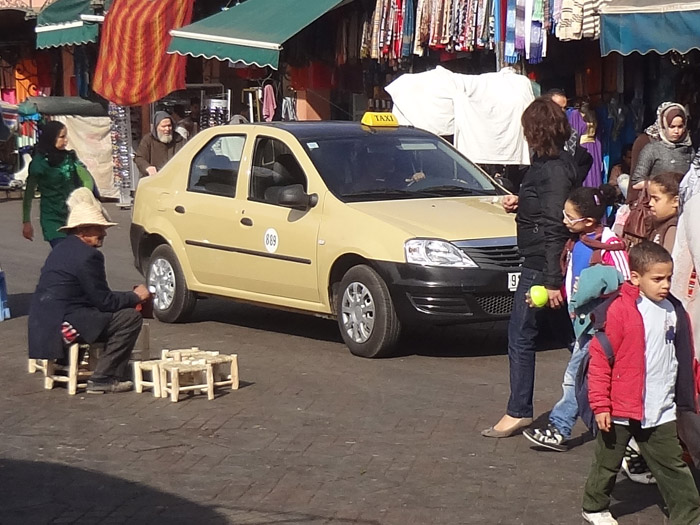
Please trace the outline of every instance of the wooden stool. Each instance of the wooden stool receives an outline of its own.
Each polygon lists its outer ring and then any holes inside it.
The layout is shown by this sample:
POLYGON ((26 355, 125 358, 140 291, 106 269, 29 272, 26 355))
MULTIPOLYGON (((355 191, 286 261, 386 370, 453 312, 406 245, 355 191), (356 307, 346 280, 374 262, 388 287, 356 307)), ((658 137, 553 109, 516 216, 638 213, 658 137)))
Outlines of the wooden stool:
POLYGON ((214 356, 219 355, 219 351, 204 351, 199 349, 199 347, 192 347, 189 349, 181 349, 173 350, 163 349, 161 352, 161 360, 165 361, 170 360, 178 362, 187 361, 194 359, 200 359, 206 356, 214 356))
POLYGON ((230 354, 232 355, 223 354, 214 356, 206 357, 206 362, 212 365, 214 370, 214 383, 216 387, 230 386, 232 390, 239 389, 239 380, 237 358, 237 354, 230 354))
POLYGON ((29 358, 28 361, 28 373, 32 374, 37 371, 41 371, 46 376, 46 369, 48 361, 47 359, 33 359, 29 358))
POLYGON ((199 363, 195 364, 185 362, 167 361, 160 363, 160 383, 161 397, 166 397, 169 393, 172 402, 178 402, 180 392, 205 391, 206 389, 208 400, 214 399, 214 377, 212 364, 204 363, 199 363), (196 382, 201 380, 201 384, 196 382), (168 382, 168 375, 170 379, 168 382))
POLYGON ((88 353, 88 365, 89 363, 89 345, 81 345, 77 343, 72 343, 68 349, 68 365, 59 365, 54 360, 40 359, 29 359, 28 368, 29 373, 34 373, 38 370, 43 372, 45 389, 52 389, 55 382, 68 383, 68 395, 75 395, 78 387, 84 388, 87 384, 87 379, 92 375, 92 371, 80 368, 79 358, 81 349, 87 349, 88 353))
POLYGON ((161 397, 161 385, 160 381, 161 377, 160 366, 161 360, 150 360, 148 361, 136 361, 133 363, 134 375, 134 381, 135 391, 142 394, 144 386, 152 388, 154 397, 161 397), (146 381, 143 376, 144 372, 150 373, 151 379, 146 381))

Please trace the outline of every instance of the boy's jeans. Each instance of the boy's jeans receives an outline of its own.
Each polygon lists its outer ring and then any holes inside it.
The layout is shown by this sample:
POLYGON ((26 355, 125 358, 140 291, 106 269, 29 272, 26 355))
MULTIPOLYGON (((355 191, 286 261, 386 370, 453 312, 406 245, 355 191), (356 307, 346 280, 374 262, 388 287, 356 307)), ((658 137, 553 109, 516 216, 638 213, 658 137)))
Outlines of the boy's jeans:
POLYGON ((549 421, 560 433, 566 440, 570 439, 572 430, 578 416, 578 406, 575 393, 576 377, 584 356, 588 353, 591 337, 587 335, 582 335, 575 343, 570 359, 565 372, 562 385, 563 395, 550 412, 549 421))

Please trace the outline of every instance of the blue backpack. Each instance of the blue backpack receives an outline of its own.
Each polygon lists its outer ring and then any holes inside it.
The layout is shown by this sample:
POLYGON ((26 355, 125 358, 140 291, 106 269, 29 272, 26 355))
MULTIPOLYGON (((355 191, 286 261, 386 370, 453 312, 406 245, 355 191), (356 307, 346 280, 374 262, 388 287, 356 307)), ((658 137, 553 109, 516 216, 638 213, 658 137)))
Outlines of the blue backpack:
MULTIPOLYGON (((598 434, 598 427, 595 418, 588 396, 589 389, 588 384, 588 373, 590 361, 590 353, 588 352, 583 358, 576 376, 575 392, 578 408, 579 416, 594 436, 598 434)), ((605 298, 605 299, 591 314, 594 325, 595 332, 593 337, 597 339, 606 355, 611 369, 614 363, 614 354, 612 346, 606 334, 603 330, 607 315, 607 311, 612 302, 619 297, 619 290, 605 298)))

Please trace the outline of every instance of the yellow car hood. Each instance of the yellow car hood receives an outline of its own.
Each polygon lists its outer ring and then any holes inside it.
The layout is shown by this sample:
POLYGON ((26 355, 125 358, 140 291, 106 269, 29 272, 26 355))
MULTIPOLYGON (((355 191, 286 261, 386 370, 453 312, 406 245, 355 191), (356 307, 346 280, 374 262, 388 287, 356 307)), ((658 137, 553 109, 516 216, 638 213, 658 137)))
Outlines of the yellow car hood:
POLYGON ((406 231, 409 236, 420 237, 438 238, 452 241, 459 240, 504 237, 511 237, 516 235, 514 216, 506 214, 502 208, 499 197, 469 197, 413 199, 350 203, 346 204, 356 210, 406 231))

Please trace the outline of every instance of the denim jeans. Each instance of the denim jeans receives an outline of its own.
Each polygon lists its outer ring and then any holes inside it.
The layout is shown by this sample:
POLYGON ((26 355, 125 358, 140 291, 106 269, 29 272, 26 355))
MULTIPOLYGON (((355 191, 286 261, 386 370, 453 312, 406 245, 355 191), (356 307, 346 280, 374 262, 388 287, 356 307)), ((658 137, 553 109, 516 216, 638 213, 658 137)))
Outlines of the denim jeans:
POLYGON ((530 307, 526 302, 526 294, 532 286, 542 283, 542 272, 528 268, 522 268, 519 284, 514 295, 514 304, 508 327, 508 350, 510 370, 510 396, 507 407, 507 414, 513 417, 520 418, 533 417, 533 394, 534 390, 536 338, 538 334, 544 310, 530 307))
POLYGON ((565 439, 569 439, 578 415, 578 407, 575 390, 576 377, 582 361, 588 351, 591 339, 589 335, 583 335, 575 344, 570 359, 565 372, 562 386, 563 394, 560 400, 556 403, 551 412, 549 418, 550 423, 555 426, 565 439))

